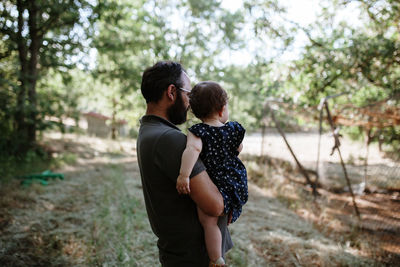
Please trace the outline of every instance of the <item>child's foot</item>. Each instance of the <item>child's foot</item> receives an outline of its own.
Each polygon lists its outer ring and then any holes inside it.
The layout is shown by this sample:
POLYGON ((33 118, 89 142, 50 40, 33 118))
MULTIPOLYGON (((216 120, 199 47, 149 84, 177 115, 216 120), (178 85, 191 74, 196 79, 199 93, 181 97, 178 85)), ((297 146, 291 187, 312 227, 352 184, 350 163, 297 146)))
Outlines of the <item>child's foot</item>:
POLYGON ((226 267, 227 265, 225 263, 224 259, 221 257, 214 262, 210 262, 209 267, 226 267))
POLYGON ((223 264, 218 264, 210 262, 209 267, 226 267, 229 265, 223 264))

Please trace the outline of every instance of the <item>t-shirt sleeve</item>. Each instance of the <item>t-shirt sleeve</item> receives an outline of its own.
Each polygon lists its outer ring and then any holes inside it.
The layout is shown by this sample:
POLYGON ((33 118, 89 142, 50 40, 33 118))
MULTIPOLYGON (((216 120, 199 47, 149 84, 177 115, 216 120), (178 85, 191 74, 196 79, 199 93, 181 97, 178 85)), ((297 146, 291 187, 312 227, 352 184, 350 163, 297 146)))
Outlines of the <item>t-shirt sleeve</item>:
MULTIPOLYGON (((186 146, 186 142, 187 138, 183 133, 176 131, 172 130, 163 134, 158 140, 155 148, 156 150, 154 154, 155 156, 154 160, 157 167, 169 178, 175 183, 179 173, 181 162, 182 154, 186 146)), ((190 175, 190 179, 206 169, 204 165, 200 159, 198 159, 194 166, 190 175)))

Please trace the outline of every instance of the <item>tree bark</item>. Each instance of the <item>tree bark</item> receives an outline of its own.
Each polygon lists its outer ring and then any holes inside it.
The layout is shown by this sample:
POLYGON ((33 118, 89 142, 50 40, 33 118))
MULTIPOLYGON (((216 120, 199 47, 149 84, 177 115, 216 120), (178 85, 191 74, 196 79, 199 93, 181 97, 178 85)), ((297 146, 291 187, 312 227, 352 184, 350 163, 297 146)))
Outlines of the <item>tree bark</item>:
POLYGON ((23 15, 25 8, 24 4, 22 0, 17 0, 18 20, 18 26, 17 39, 18 53, 20 64, 20 71, 18 79, 20 83, 20 86, 18 86, 17 97, 17 105, 16 107, 14 127, 15 132, 17 152, 23 152, 27 150, 27 147, 24 141, 27 139, 26 133, 25 112, 26 89, 27 83, 26 84, 27 62, 27 46, 22 33, 24 29, 24 22, 23 15))
POLYGON ((112 140, 116 140, 116 133, 117 129, 116 128, 117 124, 116 119, 116 110, 117 102, 115 98, 113 98, 113 110, 112 115, 111 132, 111 136, 112 140))
POLYGON ((36 84, 38 77, 38 65, 39 49, 41 41, 41 38, 38 33, 38 9, 36 5, 35 1, 29 1, 29 17, 28 21, 29 31, 31 38, 31 43, 29 48, 30 54, 30 58, 28 68, 28 89, 29 111, 28 115, 29 119, 27 130, 28 141, 29 145, 33 145, 36 141, 37 115, 37 105, 36 88, 36 84))

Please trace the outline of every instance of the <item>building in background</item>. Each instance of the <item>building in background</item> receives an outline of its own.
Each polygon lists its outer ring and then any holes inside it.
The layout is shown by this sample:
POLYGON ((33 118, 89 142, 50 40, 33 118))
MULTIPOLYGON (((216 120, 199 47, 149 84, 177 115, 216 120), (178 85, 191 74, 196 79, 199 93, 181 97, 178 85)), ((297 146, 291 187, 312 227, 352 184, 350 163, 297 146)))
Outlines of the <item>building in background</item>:
MULTIPOLYGON (((104 138, 107 138, 111 136, 112 127, 111 126, 112 122, 111 121, 112 118, 99 113, 93 112, 86 112, 88 113, 83 113, 83 117, 87 120, 87 125, 86 130, 89 135, 93 135, 104 138)), ((127 136, 128 132, 127 121, 123 120, 116 120, 116 131, 118 136, 127 136)))

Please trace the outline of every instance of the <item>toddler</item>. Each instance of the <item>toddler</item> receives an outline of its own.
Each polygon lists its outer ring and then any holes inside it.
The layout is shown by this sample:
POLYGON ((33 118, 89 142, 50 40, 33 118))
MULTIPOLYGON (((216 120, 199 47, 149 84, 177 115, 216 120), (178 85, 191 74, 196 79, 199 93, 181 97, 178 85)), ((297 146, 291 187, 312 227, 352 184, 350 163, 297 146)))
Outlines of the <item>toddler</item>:
MULTIPOLYGON (((190 96, 190 104, 193 114, 203 122, 189 128, 186 148, 183 153, 180 171, 176 187, 179 193, 184 194, 190 194, 189 180, 189 176, 196 161, 199 156, 207 168, 207 173, 218 188, 224 200, 224 214, 232 216, 232 222, 236 221, 240 214, 243 206, 247 201, 248 197, 247 180, 247 175, 245 167, 238 157, 238 155, 242 149, 242 141, 246 130, 237 122, 227 122, 229 114, 228 111, 228 97, 226 92, 218 83, 208 81, 199 83, 192 89, 190 96)), ((200 222, 203 227, 205 235, 205 242, 208 254, 212 264, 221 265, 225 264, 221 251, 221 246, 222 240, 221 233, 217 224, 219 218, 205 214, 202 210, 198 208, 198 214, 200 222)))

